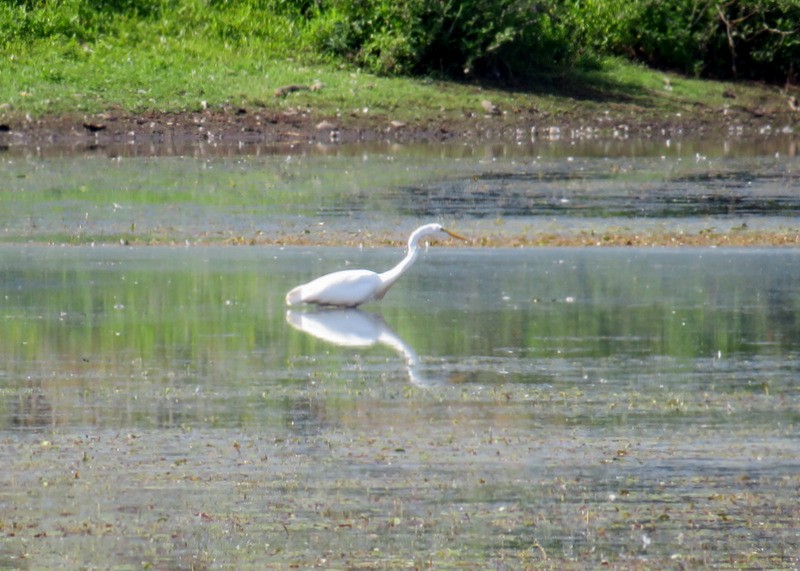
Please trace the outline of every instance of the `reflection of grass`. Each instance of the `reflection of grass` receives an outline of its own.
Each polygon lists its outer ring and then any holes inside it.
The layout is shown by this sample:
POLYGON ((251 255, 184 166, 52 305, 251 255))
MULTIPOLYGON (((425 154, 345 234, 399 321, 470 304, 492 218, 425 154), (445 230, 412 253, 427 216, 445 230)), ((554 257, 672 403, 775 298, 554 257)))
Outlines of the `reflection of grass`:
MULTIPOLYGON (((366 390, 336 368, 355 354, 291 330, 284 321, 283 293, 323 265, 292 266, 312 260, 275 250, 231 248, 128 249, 124 248, 29 249, 5 248, 2 253, 2 288, 6 296, 0 328, 8 370, 25 370, 51 388, 96 383, 109 390, 140 376, 150 379, 149 391, 172 386, 177 378, 189 383, 187 397, 197 385, 211 391, 215 383, 230 377, 246 385, 263 372, 293 381, 314 374, 327 390, 366 390), (332 356, 321 360, 298 358, 307 354, 332 356)), ((555 283, 545 281, 537 285, 515 310, 472 312, 469 316, 437 307, 436 301, 419 303, 419 291, 429 290, 432 268, 421 267, 407 277, 380 310, 389 325, 423 357, 448 362, 460 355, 443 379, 465 385, 494 382, 498 370, 505 370, 505 378, 535 387, 555 382, 552 371, 525 368, 526 359, 596 359, 613 371, 617 353, 634 357, 665 356, 663 375, 684 375, 693 359, 732 355, 771 355, 790 350, 798 337, 797 300, 785 296, 785 273, 760 265, 757 255, 740 258, 738 264, 761 276, 757 292, 747 277, 726 278, 723 285, 714 275, 688 269, 663 269, 650 275, 645 264, 632 266, 622 252, 604 257, 603 267, 592 266, 586 256, 575 257, 574 270, 560 272, 555 283), (514 357, 507 361, 497 347, 511 349, 514 357), (564 301, 567 294, 576 297, 577 302, 564 301)), ((403 377, 401 359, 383 347, 366 352, 360 367, 379 372, 387 363, 403 377)), ((518 291, 527 275, 525 268, 502 267, 494 281, 499 291, 518 291)), ((696 401, 677 390, 658 401, 667 414, 697 407, 696 401)), ((481 287, 464 279, 459 293, 467 298, 483 296, 481 287)), ((581 399, 583 395, 570 385, 554 404, 581 399)), ((760 383, 750 393, 776 392, 760 383)), ((502 403, 507 397, 502 390, 491 399, 502 403)), ((637 394, 629 393, 635 402, 644 402, 637 394)), ((553 399, 551 394, 540 394, 539 399, 553 399)))
MULTIPOLYGON (((403 159, 393 163, 391 158, 379 153, 370 160, 353 161, 353 157, 307 157, 295 155, 277 157, 198 160, 190 158, 129 159, 79 158, 37 162, 11 161, 7 163, 8 175, 0 185, 0 223, 4 224, 3 241, 30 240, 61 243, 117 243, 121 240, 141 244, 192 241, 218 242, 254 236, 261 225, 280 225, 282 221, 303 216, 319 218, 320 213, 379 212, 393 208, 385 193, 373 190, 417 181, 430 174, 430 170, 406 168, 403 159)), ((434 160, 430 168, 455 170, 454 166, 445 167, 446 159, 434 160)))
POLYGON ((324 177, 329 176, 323 169, 304 177, 293 168, 281 168, 280 159, 246 167, 239 161, 211 160, 207 161, 188 158, 130 159, 112 160, 103 158, 89 159, 84 157, 73 160, 50 160, 44 163, 13 163, 8 165, 10 178, 6 182, 2 200, 12 203, 94 204, 109 210, 130 205, 182 205, 186 203, 208 206, 219 206, 271 204, 278 205, 290 201, 297 205, 310 200, 313 189, 311 178, 324 182, 324 177))
MULTIPOLYGON (((566 265, 522 254, 493 278, 497 290, 519 293, 536 269, 538 302, 514 298, 514 309, 482 297, 475 308, 420 302, 420 284, 436 275, 422 264, 381 308, 386 321, 420 353, 425 369, 462 382, 424 390, 407 384, 396 356, 386 349, 355 351, 316 341, 285 325, 282 293, 318 263, 303 254, 236 248, 6 248, 0 251, 2 305, 0 399, 3 511, 0 529, 36 568, 95 565, 175 568, 209 566, 288 569, 317 567, 458 569, 496 566, 568 569, 641 566, 647 568, 744 566, 783 567, 797 548, 796 378, 798 303, 784 264, 760 264, 757 253, 740 259, 732 276, 730 260, 712 258, 687 270, 667 254, 633 264, 625 251, 591 264, 585 250, 558 253, 566 265), (773 373, 767 391, 761 367, 773 373), (565 291, 577 295, 576 302, 563 302, 565 291), (772 339, 770 347, 747 341, 772 339)), ((467 274, 460 275, 459 297, 486 293, 467 274)))
POLYGON ((800 234, 790 226, 716 231, 715 224, 728 225, 734 216, 789 219, 796 206, 783 181, 785 166, 740 158, 733 171, 727 164, 708 171, 715 158, 700 166, 684 157, 706 151, 689 143, 667 159, 651 158, 658 148, 617 149, 611 155, 632 151, 644 156, 621 169, 627 159, 598 160, 590 153, 573 163, 560 160, 563 147, 529 165, 530 149, 517 157, 504 147, 496 163, 491 148, 409 146, 396 152, 386 148, 353 156, 353 150, 345 148, 332 154, 198 158, 104 158, 99 156, 37 160, 4 160, 6 176, 0 183, 0 240, 8 242, 171 244, 190 242, 199 244, 402 245, 412 225, 434 217, 448 223, 454 217, 460 230, 481 246, 720 246, 797 245, 800 234), (628 227, 594 229, 595 220, 616 214, 631 221, 628 227), (686 219, 708 216, 708 227, 687 232, 675 230, 686 219), (726 188, 749 182, 753 175, 760 181, 756 190, 726 188), (659 229, 645 224, 660 218, 664 223, 659 229), (484 224, 496 216, 496 226, 484 224), (554 216, 565 220, 557 223, 548 220, 554 216))

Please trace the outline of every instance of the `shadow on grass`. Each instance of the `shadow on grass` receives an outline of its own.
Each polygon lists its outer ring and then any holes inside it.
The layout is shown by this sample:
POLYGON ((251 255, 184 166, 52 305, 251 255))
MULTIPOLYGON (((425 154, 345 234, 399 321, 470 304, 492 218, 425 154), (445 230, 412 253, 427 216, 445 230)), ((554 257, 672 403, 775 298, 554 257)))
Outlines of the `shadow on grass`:
POLYGON ((497 79, 483 78, 476 80, 476 84, 483 88, 499 90, 512 94, 524 94, 567 98, 601 104, 606 103, 632 104, 647 107, 657 106, 653 92, 644 86, 644 78, 627 81, 613 77, 613 71, 607 66, 601 63, 591 63, 572 68, 552 69, 518 77, 497 79))

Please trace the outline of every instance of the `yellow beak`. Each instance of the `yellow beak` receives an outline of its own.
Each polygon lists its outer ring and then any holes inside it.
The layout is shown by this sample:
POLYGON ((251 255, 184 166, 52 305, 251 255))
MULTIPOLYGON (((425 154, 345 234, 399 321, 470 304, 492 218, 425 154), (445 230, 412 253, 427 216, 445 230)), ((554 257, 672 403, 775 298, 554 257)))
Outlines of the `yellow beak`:
POLYGON ((454 238, 462 240, 469 243, 469 239, 458 234, 443 228, 442 231, 454 238))

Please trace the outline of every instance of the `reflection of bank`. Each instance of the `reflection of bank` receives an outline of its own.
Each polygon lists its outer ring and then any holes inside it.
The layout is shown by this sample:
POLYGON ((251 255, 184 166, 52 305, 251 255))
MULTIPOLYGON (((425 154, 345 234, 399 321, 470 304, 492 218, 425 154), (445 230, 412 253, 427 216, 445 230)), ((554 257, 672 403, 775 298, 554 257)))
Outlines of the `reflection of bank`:
POLYGON ((433 384, 419 375, 419 362, 416 352, 397 335, 385 322, 382 316, 356 309, 327 309, 308 313, 289 310, 286 315, 287 322, 297 329, 320 339, 344 347, 363 348, 378 344, 382 344, 390 347, 403 357, 410 381, 417 386, 429 386, 433 384))

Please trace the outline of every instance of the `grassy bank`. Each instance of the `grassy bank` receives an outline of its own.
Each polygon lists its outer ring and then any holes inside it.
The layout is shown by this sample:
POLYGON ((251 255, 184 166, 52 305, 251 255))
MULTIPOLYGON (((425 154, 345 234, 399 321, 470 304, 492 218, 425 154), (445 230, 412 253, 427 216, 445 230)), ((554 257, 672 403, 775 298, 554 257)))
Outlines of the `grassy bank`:
POLYGON ((514 88, 498 85, 428 79, 375 76, 352 67, 284 58, 263 59, 257 52, 243 53, 229 49, 189 48, 166 39, 163 44, 142 46, 136 49, 115 45, 98 45, 91 47, 54 45, 31 47, 29 52, 4 62, 0 71, 6 80, 0 84, 0 121, 22 130, 31 121, 65 117, 86 117, 105 113, 124 115, 204 113, 212 117, 216 114, 275 113, 279 120, 288 117, 310 128, 325 119, 333 119, 340 128, 385 129, 394 122, 422 129, 446 128, 456 133, 471 129, 477 121, 482 125, 550 126, 646 126, 677 125, 684 129, 713 128, 724 124, 765 125, 778 129, 797 126, 800 114, 790 109, 785 92, 773 86, 700 80, 659 72, 617 59, 608 59, 596 70, 542 75, 537 82, 514 88), (496 111, 486 112, 487 101, 496 111))
POLYGON ((135 10, 110 14, 81 11, 84 3, 77 0, 56 5, 45 3, 28 12, 23 24, 7 4, 1 21, 9 32, 0 50, 0 121, 14 129, 25 129, 26 120, 103 114, 224 113, 265 112, 304 117, 308 126, 332 117, 341 125, 383 129, 392 121, 426 129, 446 125, 454 131, 469 130, 476 119, 495 123, 648 124, 712 125, 730 121, 770 123, 774 127, 797 125, 799 113, 791 110, 788 100, 793 94, 780 87, 750 83, 705 81, 655 70, 612 56, 594 57, 591 65, 559 66, 492 82, 469 76, 455 81, 433 76, 379 76, 313 49, 306 23, 292 15, 253 13, 252 3, 238 3, 232 9, 203 11, 204 3, 178 3, 184 9, 147 15, 135 10))

